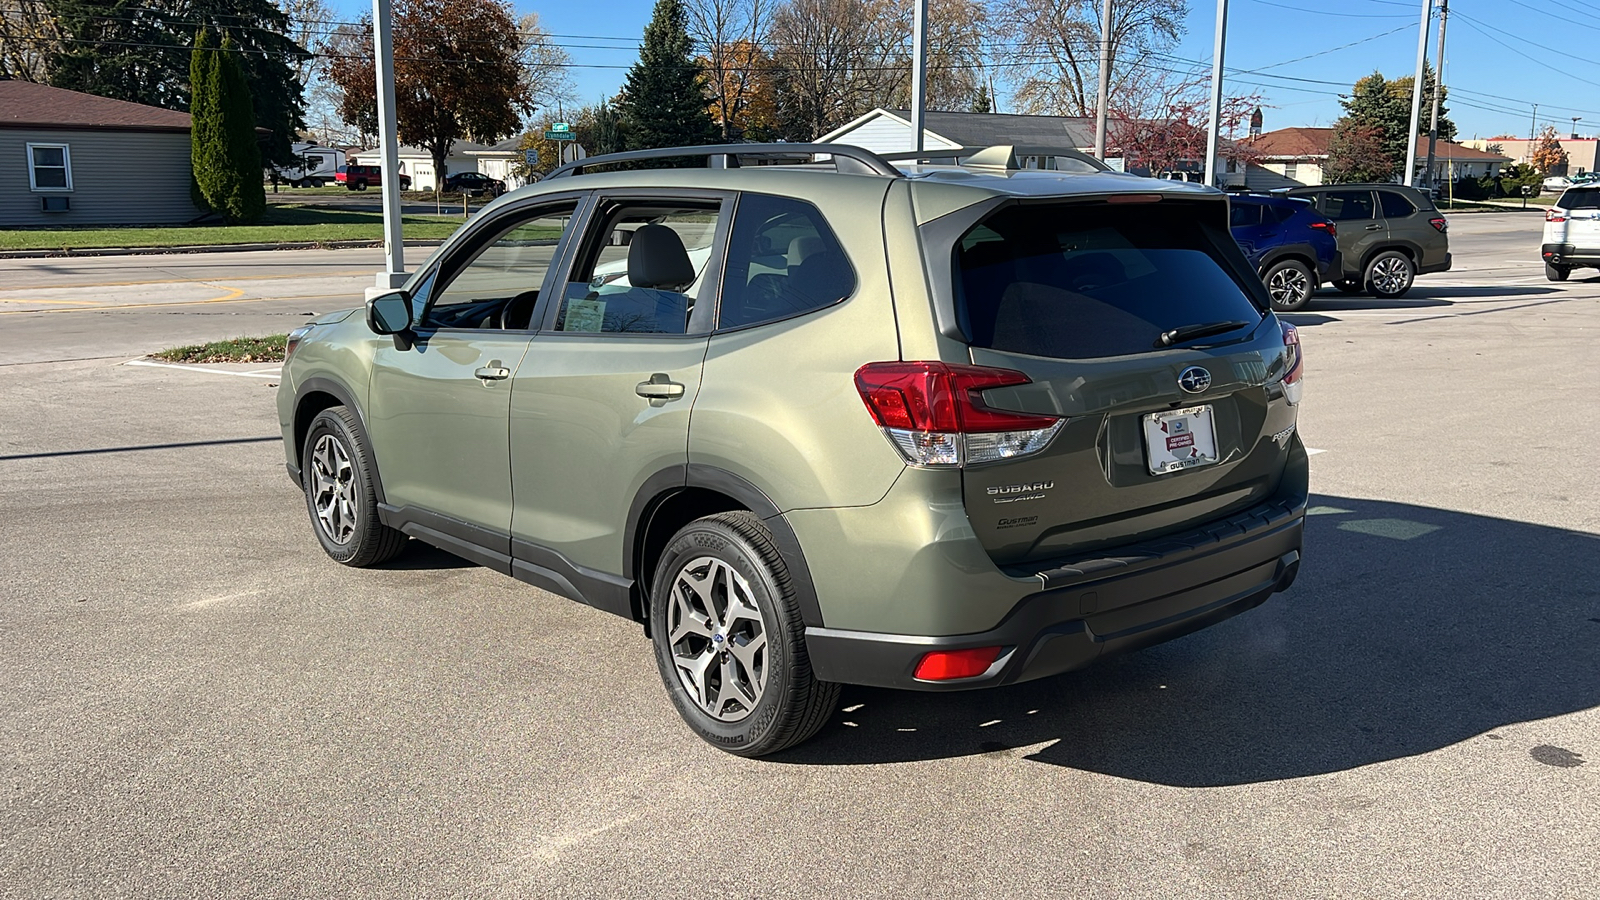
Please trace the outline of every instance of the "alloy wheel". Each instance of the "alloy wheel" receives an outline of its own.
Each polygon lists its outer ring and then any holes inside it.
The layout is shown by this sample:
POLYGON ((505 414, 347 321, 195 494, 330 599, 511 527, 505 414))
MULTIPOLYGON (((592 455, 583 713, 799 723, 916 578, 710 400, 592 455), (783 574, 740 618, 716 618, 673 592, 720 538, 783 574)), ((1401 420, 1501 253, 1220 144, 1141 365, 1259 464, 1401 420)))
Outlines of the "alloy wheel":
POLYGON ((673 579, 667 615, 670 651, 680 682, 694 704, 704 713, 722 722, 736 722, 748 716, 760 702, 767 682, 767 635, 749 583, 726 562, 705 555, 685 563, 673 579))
POLYGON ((1284 266, 1272 274, 1268 284, 1269 293, 1275 303, 1284 307, 1291 307, 1299 304, 1310 293, 1310 280, 1301 269, 1294 266, 1284 266))
POLYGON ((1409 266, 1402 258, 1392 256, 1378 261, 1373 268, 1371 279, 1373 287, 1379 292, 1386 294, 1393 294, 1404 290, 1408 285, 1410 277, 1409 266))
POLYGON ((311 455, 311 494, 319 525, 324 534, 336 544, 345 544, 350 541, 358 525, 355 498, 355 473, 346 448, 334 435, 324 434, 318 440, 311 455))

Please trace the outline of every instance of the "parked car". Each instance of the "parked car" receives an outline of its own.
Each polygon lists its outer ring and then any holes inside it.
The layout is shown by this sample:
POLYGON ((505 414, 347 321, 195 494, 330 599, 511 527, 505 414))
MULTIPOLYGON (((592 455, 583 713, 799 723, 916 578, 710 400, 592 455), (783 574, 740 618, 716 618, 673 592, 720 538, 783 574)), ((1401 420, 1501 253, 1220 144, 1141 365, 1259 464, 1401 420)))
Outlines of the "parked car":
MULTIPOLYGON (((380 167, 372 165, 349 164, 338 174, 337 180, 353 191, 365 191, 369 186, 376 187, 381 185, 382 176, 380 167)), ((411 189, 412 179, 402 172, 398 177, 399 186, 403 190, 411 189)))
POLYGON ((1565 176, 1548 176, 1543 179, 1542 188, 1542 193, 1558 193, 1572 186, 1573 181, 1565 176))
POLYGON ((1450 270, 1452 263, 1447 233, 1449 223, 1423 192, 1399 184, 1343 184, 1291 188, 1286 195, 1311 200, 1318 211, 1337 224, 1341 271, 1333 283, 1344 293, 1368 292, 1380 298, 1399 298, 1409 291, 1416 276, 1450 270))
POLYGON ((1600 268, 1600 182, 1568 188, 1547 213, 1541 250, 1547 278, 1552 281, 1566 281, 1574 268, 1600 268))
POLYGON ((496 197, 506 192, 507 188, 505 181, 491 178, 478 172, 464 172, 447 176, 443 190, 454 193, 468 193, 474 195, 488 194, 496 197))
POLYGON ((1275 311, 1286 312, 1305 308, 1318 284, 1339 278, 1339 256, 1334 223, 1316 211, 1307 200, 1270 195, 1234 193, 1229 195, 1231 233, 1266 285, 1275 311))
POLYGON ((844 145, 753 144, 643 151, 588 158, 483 207, 398 290, 293 331, 277 400, 289 474, 302 488, 314 535, 330 558, 352 567, 382 564, 414 537, 500 572, 645 625, 666 691, 689 728, 716 747, 752 757, 803 742, 833 715, 841 682, 936 692, 1040 679, 1193 631, 1254 607, 1296 580, 1308 487, 1307 453, 1296 432, 1304 371, 1296 328, 1281 322, 1236 244, 1216 239, 1229 219, 1225 195, 1204 186, 1103 174, 1020 169, 1011 148, 990 148, 959 166, 912 165, 916 178, 879 155, 844 145), (799 154, 829 154, 826 163, 737 165, 799 154), (687 155, 722 165, 668 169, 687 155))

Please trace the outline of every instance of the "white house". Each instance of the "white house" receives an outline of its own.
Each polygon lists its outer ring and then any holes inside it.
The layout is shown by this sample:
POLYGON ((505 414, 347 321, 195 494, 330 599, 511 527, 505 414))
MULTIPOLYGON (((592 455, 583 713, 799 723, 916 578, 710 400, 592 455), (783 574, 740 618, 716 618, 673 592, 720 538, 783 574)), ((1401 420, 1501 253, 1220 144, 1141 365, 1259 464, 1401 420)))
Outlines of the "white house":
MULTIPOLYGON (((1094 122, 1088 118, 964 112, 926 111, 924 123, 924 149, 935 150, 982 147, 1005 144, 1023 148, 1055 148, 1085 151, 1093 146, 1094 122)), ((907 152, 915 149, 909 111, 877 108, 818 138, 816 142, 848 144, 879 153, 907 152)), ((1053 169, 1056 163, 1047 155, 1028 155, 1018 151, 1019 164, 1053 169)))

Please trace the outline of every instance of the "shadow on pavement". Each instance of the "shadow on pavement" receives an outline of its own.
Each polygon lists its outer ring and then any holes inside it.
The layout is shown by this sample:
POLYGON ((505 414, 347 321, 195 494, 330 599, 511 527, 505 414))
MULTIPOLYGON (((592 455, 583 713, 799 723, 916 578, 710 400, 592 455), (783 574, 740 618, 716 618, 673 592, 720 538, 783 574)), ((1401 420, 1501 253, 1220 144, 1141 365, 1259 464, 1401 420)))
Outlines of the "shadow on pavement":
POLYGON ((1296 586, 1252 611, 1194 635, 1068 675, 998 690, 940 695, 845 687, 836 719, 816 739, 774 759, 803 764, 872 764, 994 753, 1158 784, 1192 787, 1233 785, 1325 774, 1432 751, 1508 725, 1584 710, 1600 703, 1600 536, 1418 506, 1335 497, 1313 497, 1304 562, 1296 586))
POLYGON ((388 562, 374 567, 381 570, 414 571, 476 567, 477 564, 419 540, 413 539, 408 541, 403 552, 388 562))

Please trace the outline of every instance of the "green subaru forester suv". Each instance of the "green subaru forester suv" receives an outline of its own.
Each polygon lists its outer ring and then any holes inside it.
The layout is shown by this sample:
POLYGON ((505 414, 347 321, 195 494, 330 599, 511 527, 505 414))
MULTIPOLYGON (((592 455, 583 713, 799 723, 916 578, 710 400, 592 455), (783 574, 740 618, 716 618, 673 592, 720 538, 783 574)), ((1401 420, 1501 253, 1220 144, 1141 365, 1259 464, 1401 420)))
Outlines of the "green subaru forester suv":
POLYGON ((670 698, 695 733, 729 752, 758 757, 805 741, 829 718, 842 683, 937 691, 1008 685, 1082 668, 1102 656, 1174 638, 1256 606, 1296 578, 1309 472, 1296 425, 1303 367, 1296 329, 1275 319, 1265 289, 1230 236, 1226 195, 1206 187, 1112 173, 1081 161, 1053 171, 1020 170, 1009 147, 978 151, 960 165, 888 158, 849 146, 788 144, 685 148, 589 158, 487 205, 398 290, 294 332, 278 398, 289 473, 303 488, 314 531, 328 556, 352 567, 383 564, 414 537, 549 591, 644 624, 670 698))

